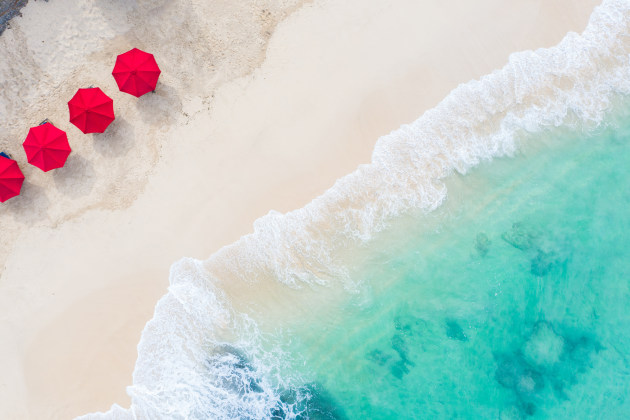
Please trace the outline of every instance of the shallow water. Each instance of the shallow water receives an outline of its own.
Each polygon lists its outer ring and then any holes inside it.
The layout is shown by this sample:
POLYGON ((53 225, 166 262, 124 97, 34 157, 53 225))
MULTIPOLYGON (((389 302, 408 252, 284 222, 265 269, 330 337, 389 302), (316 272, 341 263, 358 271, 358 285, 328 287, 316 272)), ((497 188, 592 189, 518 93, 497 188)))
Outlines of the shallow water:
POLYGON ((449 183, 450 200, 433 214, 402 220, 373 242, 360 268, 353 274, 363 286, 335 315, 315 317, 314 323, 291 329, 291 352, 299 362, 291 366, 320 383, 350 418, 623 418, 630 410, 630 187, 630 118, 623 125, 581 137, 553 131, 539 135, 518 158, 497 160, 449 183))

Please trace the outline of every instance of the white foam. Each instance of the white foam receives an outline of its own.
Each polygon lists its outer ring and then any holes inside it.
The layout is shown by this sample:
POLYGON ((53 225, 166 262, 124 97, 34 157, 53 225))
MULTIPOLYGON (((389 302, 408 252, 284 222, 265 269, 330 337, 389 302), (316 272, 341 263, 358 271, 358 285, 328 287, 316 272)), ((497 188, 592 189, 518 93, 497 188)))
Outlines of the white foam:
POLYGON ((252 319, 234 309, 228 288, 280 281, 291 289, 320 284, 353 288, 345 267, 344 251, 361 246, 397 216, 419 209, 429 212, 440 206, 448 194, 443 180, 455 171, 464 174, 480 162, 514 153, 524 134, 562 125, 587 129, 601 123, 617 97, 630 93, 630 2, 621 0, 606 0, 593 14, 583 35, 569 33, 557 47, 513 54, 504 68, 482 78, 459 86, 436 107, 415 121, 379 139, 371 163, 338 180, 332 188, 303 208, 286 214, 272 212, 255 222, 254 233, 221 250, 204 262, 185 258, 172 266, 169 293, 158 302, 154 316, 143 332, 132 386, 128 388, 133 404, 127 411, 115 405, 108 413, 87 415, 80 419, 117 419, 158 418, 163 419, 266 418, 279 401, 279 383, 290 384, 291 379, 275 377, 273 366, 281 357, 262 350, 261 333, 252 319), (252 367, 239 371, 229 353, 215 353, 225 342, 247 351, 252 367), (245 391, 255 376, 262 391, 245 391))

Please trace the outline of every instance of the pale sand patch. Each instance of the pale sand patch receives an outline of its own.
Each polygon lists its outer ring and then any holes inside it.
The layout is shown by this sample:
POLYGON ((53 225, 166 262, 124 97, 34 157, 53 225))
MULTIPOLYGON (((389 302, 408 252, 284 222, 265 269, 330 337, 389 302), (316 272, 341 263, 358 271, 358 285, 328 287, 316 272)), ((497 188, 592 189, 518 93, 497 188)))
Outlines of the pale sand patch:
POLYGON ((0 283, 0 372, 0 418, 65 418, 107 408, 113 403, 130 404, 123 388, 130 383, 139 334, 167 285, 169 265, 182 256, 203 258, 250 231, 253 220, 272 209, 284 212, 302 206, 360 163, 368 162, 375 139, 428 110, 457 85, 502 66, 512 51, 555 45, 568 30, 582 31, 596 2, 585 0, 452 1, 448 5, 437 1, 319 1, 305 6, 281 23, 271 39, 264 64, 250 75, 239 78, 261 63, 264 46, 276 22, 295 8, 296 1, 271 8, 268 1, 242 7, 231 2, 119 2, 60 0, 29 5, 0 38, 0 49, 10 61, 0 61, 0 120, 5 128, 0 144, 19 156, 19 139, 31 123, 48 116, 72 134, 73 162, 55 174, 42 174, 20 162, 29 180, 23 196, 5 206, 0 216, 3 231, 0 258, 7 259, 0 283), (77 86, 96 82, 115 98, 119 120, 104 137, 79 136, 66 121, 64 104, 77 86), (110 74, 114 55, 136 45, 155 53, 164 72, 157 93, 137 100, 117 93, 110 74), (41 22, 52 15, 62 21, 58 29, 41 28, 41 22), (73 22, 82 16, 90 22, 91 30, 78 29, 73 22))

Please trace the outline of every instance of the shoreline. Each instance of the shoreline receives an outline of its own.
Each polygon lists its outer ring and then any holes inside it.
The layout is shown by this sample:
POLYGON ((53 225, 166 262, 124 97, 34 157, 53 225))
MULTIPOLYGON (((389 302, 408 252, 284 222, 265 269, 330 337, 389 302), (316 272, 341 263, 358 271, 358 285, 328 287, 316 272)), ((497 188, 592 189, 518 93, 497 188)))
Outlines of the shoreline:
MULTIPOLYGON (((426 41, 427 35, 408 15, 421 8, 410 3, 392 13, 373 5, 363 8, 357 17, 351 6, 320 2, 298 10, 277 29, 266 52, 266 60, 253 74, 223 85, 208 104, 194 99, 182 105, 186 124, 166 125, 165 137, 180 139, 162 144, 157 153, 160 157, 139 197, 123 210, 91 210, 52 229, 42 226, 23 231, 3 271, 2 283, 16 301, 5 316, 26 332, 21 333, 14 349, 0 348, 1 354, 18 365, 8 376, 19 384, 22 363, 27 374, 8 407, 17 409, 28 397, 29 416, 44 417, 61 397, 73 396, 67 407, 53 409, 57 416, 78 415, 106 409, 113 403, 129 405, 121 385, 130 384, 130 368, 139 334, 159 296, 165 292, 168 266, 184 255, 204 258, 250 231, 252 222, 272 208, 284 212, 304 205, 362 162, 368 162, 376 139, 429 109, 457 85, 501 67, 511 51, 555 45, 569 29, 581 32, 595 2, 583 2, 579 23, 564 21, 566 28, 551 19, 545 33, 530 26, 537 39, 529 39, 527 31, 491 49, 492 35, 485 33, 483 6, 476 19, 462 13, 452 26, 464 25, 480 38, 471 37, 468 44, 446 36, 448 29, 427 23, 425 31, 435 31, 444 44, 435 46, 426 41), (420 44, 421 59, 411 58, 401 43, 412 34, 420 44), (85 357, 69 352, 69 348, 85 346, 85 336, 94 337, 85 357), (53 261, 56 255, 71 255, 82 262, 69 266, 53 261), (438 61, 445 44, 461 55, 438 61), (41 250, 42 262, 25 265, 33 249, 41 250), (56 360, 47 383, 44 365, 35 361, 56 360), (36 307, 16 308, 28 298, 35 298, 36 307), (111 373, 110 379, 94 385, 89 379, 102 378, 105 373, 111 373), (68 376, 64 385, 56 381, 64 372, 68 376), (28 279, 40 279, 35 286, 28 285, 28 279), (114 353, 119 359, 103 364, 114 353), (518 45, 524 41, 547 45, 518 45), (104 349, 100 337, 110 346, 104 349)), ((560 2, 555 2, 551 12, 563 12, 560 2)), ((489 1, 484 7, 491 9, 497 3, 489 1)))

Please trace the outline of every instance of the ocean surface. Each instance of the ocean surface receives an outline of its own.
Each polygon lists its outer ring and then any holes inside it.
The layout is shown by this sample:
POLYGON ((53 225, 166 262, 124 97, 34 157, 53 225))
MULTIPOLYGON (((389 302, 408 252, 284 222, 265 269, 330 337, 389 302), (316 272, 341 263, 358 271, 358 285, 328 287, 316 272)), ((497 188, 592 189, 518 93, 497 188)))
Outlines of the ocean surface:
POLYGON ((324 409, 336 415, 329 418, 442 418, 497 419, 544 418, 555 419, 588 418, 623 419, 630 413, 630 147, 630 117, 626 116, 620 126, 586 136, 568 135, 553 131, 538 135, 533 146, 514 159, 499 159, 447 184, 455 202, 447 203, 430 215, 406 219, 374 241, 361 264, 352 274, 362 286, 331 314, 316 314, 312 323, 295 326, 280 342, 291 343, 284 349, 296 359, 289 369, 300 371, 326 399, 324 409))
POLYGON ((130 393, 132 408, 113 407, 108 413, 87 414, 83 419, 454 419, 576 419, 585 418, 624 419, 630 412, 630 44, 630 2, 608 0, 595 11, 584 34, 568 34, 557 47, 513 54, 505 67, 477 81, 462 85, 419 119, 378 140, 371 163, 362 165, 304 208, 285 214, 271 212, 256 222, 253 232, 204 261, 185 258, 171 266, 169 293, 161 299, 143 333, 130 393))

